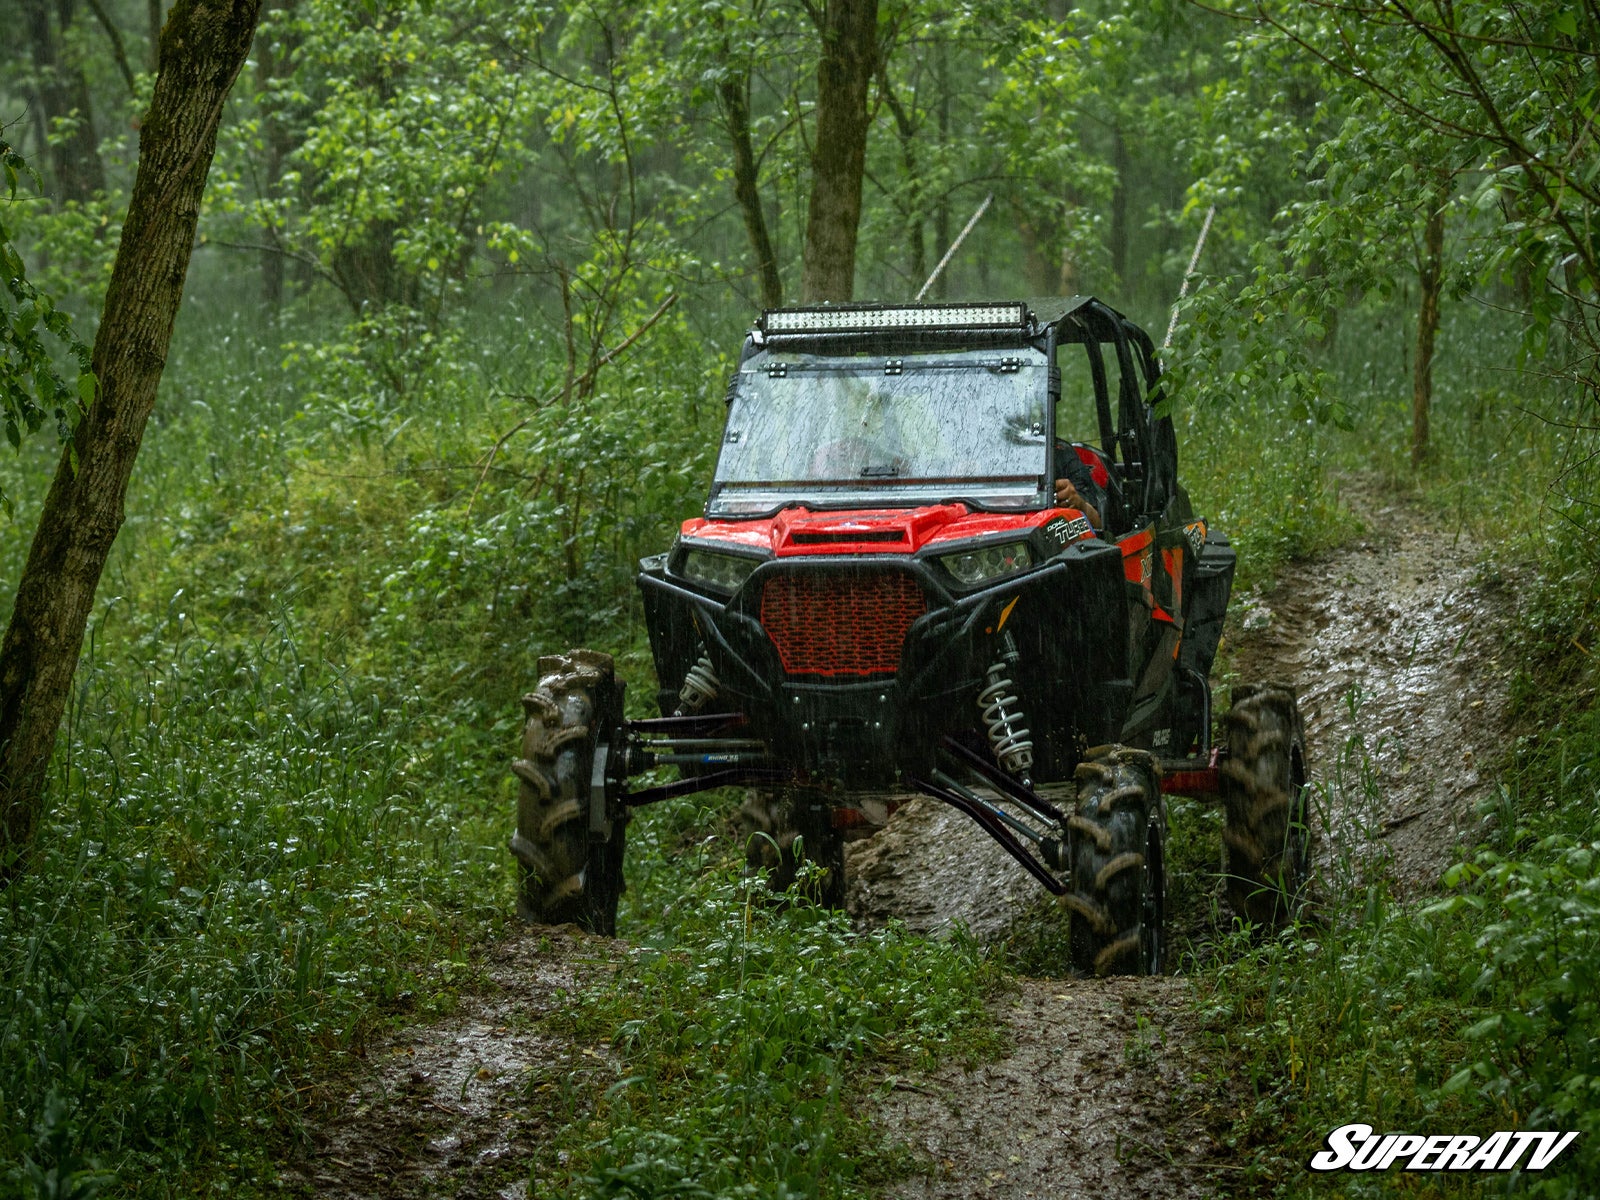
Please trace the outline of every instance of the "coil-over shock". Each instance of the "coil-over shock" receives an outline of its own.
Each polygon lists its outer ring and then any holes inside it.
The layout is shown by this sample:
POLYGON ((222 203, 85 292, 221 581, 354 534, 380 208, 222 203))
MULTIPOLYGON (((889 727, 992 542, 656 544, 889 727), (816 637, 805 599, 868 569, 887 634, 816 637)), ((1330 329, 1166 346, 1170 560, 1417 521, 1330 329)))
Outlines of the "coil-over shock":
POLYGON ((689 716, 697 714, 712 700, 716 698, 720 690, 720 682, 714 671, 709 655, 702 653, 698 660, 688 671, 680 688, 675 716, 689 716))
POLYGON ((1033 743, 1010 672, 1021 660, 1011 633, 1005 632, 1003 654, 989 668, 987 685, 978 694, 976 701, 996 760, 1003 769, 1019 777, 1025 786, 1032 787, 1028 774, 1034 762, 1033 743))

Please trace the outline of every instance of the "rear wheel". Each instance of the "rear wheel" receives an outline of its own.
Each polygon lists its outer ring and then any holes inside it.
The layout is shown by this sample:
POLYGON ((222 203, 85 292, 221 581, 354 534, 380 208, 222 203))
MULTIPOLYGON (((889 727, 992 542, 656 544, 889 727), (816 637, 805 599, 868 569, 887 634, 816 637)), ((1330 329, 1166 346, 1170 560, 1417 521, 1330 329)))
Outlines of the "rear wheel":
POLYGON ((1242 685, 1234 689, 1232 709, 1225 720, 1229 756, 1222 762, 1219 779, 1226 815, 1224 834, 1227 862, 1227 891, 1230 905, 1241 918, 1261 925, 1280 926, 1292 917, 1300 901, 1308 874, 1309 854, 1304 728, 1293 689, 1282 685, 1242 685))
POLYGON ((832 822, 832 809, 812 793, 798 789, 786 790, 752 789, 739 813, 745 840, 748 874, 765 873, 768 885, 775 893, 794 890, 803 860, 818 864, 823 874, 808 880, 801 893, 814 902, 828 908, 843 908, 845 896, 844 839, 832 822))
POLYGON ((1166 815, 1159 787, 1159 767, 1154 757, 1144 751, 1116 746, 1095 751, 1077 768, 1078 804, 1068 823, 1068 849, 1072 890, 1061 898, 1071 912, 1070 952, 1073 968, 1091 974, 1159 974, 1164 967, 1166 889, 1164 853, 1166 815))
POLYGON ((541 677, 535 690, 522 698, 527 717, 520 756, 512 765, 519 782, 517 829, 510 846, 521 867, 517 911, 522 920, 545 924, 575 923, 593 933, 614 937, 618 902, 623 889, 624 817, 609 821, 609 837, 591 833, 591 792, 596 756, 611 744, 611 734, 621 719, 622 693, 610 655, 575 649, 565 655, 545 656, 538 661, 541 677))

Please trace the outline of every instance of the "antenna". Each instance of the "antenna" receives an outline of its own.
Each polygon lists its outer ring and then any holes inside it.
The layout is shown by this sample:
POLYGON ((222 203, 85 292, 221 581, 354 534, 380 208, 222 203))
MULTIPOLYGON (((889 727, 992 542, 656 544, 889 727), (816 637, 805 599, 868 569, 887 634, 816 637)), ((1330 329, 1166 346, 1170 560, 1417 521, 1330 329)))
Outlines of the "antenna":
POLYGON ((1195 272, 1202 249, 1212 223, 1216 208, 1215 203, 1209 207, 1193 253, 1181 285, 1177 300, 1174 304, 1168 330, 1160 349, 1165 350, 1169 348, 1177 326, 1179 314, 1179 308, 1187 293, 1190 282, 1195 272))
POLYGON ((915 297, 913 303, 921 302, 926 293, 970 232, 992 202, 993 196, 991 192, 985 199, 938 263, 929 277, 915 297))

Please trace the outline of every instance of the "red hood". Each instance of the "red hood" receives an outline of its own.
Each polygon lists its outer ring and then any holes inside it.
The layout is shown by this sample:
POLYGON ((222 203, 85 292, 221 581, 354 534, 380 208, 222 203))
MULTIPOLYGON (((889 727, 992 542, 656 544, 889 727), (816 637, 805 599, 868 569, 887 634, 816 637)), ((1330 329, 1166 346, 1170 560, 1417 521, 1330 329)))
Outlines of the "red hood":
POLYGON ((912 554, 929 545, 960 541, 1013 531, 1022 535, 1058 516, 1078 516, 1075 509, 1051 509, 1018 513, 975 512, 962 504, 945 504, 915 508, 816 512, 800 507, 786 509, 769 518, 733 521, 696 518, 682 522, 682 537, 746 546, 781 557, 811 554, 894 553, 912 554))

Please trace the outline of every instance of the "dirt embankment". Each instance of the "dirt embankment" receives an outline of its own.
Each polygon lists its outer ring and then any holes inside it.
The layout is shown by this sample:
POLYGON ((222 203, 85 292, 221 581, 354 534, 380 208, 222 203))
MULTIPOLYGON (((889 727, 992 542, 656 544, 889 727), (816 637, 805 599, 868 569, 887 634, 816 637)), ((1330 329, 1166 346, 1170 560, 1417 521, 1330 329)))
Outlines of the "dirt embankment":
MULTIPOLYGON (((1315 862, 1323 889, 1340 886, 1355 869, 1383 868, 1404 892, 1430 887, 1461 841, 1475 835, 1487 767, 1503 734, 1504 680, 1500 647, 1511 604, 1506 591, 1474 569, 1472 548, 1418 510, 1374 488, 1362 487, 1352 503, 1371 531, 1346 548, 1287 566, 1270 592, 1237 598, 1228 633, 1232 679, 1294 681, 1306 715, 1318 821, 1315 862)), ((898 1198, 1227 1195, 1232 1167, 1215 1139, 1240 1102, 1203 1051, 1183 978, 1024 981, 995 1007, 1016 1048, 1007 1059, 969 1072, 951 1066, 922 1079, 891 1079, 875 1101, 888 1139, 905 1139, 924 1168, 891 1189, 898 1198)), ((370 1057, 366 1075, 291 1174, 308 1194, 338 1197, 449 1195, 524 1196, 531 1149, 552 1133, 553 1109, 529 1078, 603 1065, 607 1048, 577 1046, 547 1033, 537 1021, 571 984, 584 942, 535 932, 516 935, 493 955, 484 987, 448 1019, 410 1029, 370 1057)), ((865 923, 898 917, 919 930, 940 931, 959 921, 981 940, 998 940, 1039 898, 1034 883, 969 822, 928 799, 905 805, 882 831, 850 848, 850 909, 865 923)))

